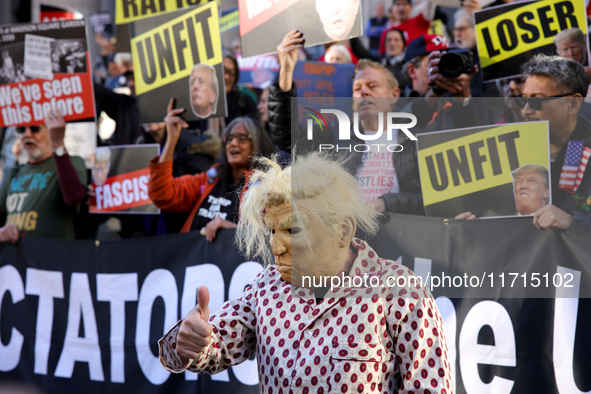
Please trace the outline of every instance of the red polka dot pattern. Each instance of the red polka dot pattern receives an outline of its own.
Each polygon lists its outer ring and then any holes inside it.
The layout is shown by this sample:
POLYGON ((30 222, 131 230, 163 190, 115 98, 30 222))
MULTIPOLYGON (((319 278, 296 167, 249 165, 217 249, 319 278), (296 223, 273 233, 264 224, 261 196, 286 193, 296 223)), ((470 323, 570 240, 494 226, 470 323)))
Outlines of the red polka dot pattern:
MULTIPOLYGON (((198 359, 183 365, 175 348, 180 321, 159 342, 161 363, 170 372, 181 372, 187 369, 194 372, 214 374, 246 360, 256 351, 261 393, 397 393, 452 393, 451 380, 443 324, 436 305, 428 289, 417 287, 415 291, 395 291, 385 294, 378 289, 349 290, 348 296, 343 298, 326 298, 318 305, 309 290, 298 288, 284 281, 272 265, 261 273, 239 299, 226 302, 209 320, 214 327, 211 342, 198 359)), ((396 277, 415 276, 411 271, 393 261, 379 259, 365 242, 356 239, 352 242, 358 253, 351 272, 362 276, 367 273, 396 277)))

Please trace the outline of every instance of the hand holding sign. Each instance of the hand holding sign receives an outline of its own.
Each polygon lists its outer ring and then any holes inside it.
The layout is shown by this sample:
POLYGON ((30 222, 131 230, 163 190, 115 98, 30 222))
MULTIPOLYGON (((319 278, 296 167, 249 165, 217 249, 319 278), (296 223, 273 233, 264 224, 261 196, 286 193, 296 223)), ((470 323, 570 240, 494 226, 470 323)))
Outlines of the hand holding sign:
POLYGON ((59 110, 55 107, 54 111, 46 111, 45 117, 46 125, 48 129, 52 145, 54 152, 59 146, 64 147, 64 142, 66 123, 64 119, 59 110))
POLYGON ((167 139, 159 160, 159 162, 163 162, 172 158, 174 153, 174 150, 179 139, 182 128, 187 128, 190 126, 180 116, 185 112, 185 108, 178 109, 174 109, 175 105, 175 98, 171 98, 167 110, 167 115, 164 119, 165 124, 166 123, 167 139))
POLYGON ((181 323, 177 337, 176 346, 176 350, 179 354, 184 364, 190 359, 198 358, 201 352, 210 344, 213 327, 208 323, 209 315, 209 292, 206 286, 201 286, 198 290, 198 305, 193 308, 181 323))
POLYGON ((533 224, 539 229, 561 229, 568 230, 574 221, 574 216, 567 213, 554 205, 547 205, 534 213, 533 224))
POLYGON ((282 91, 290 91, 292 86, 293 74, 298 58, 298 49, 303 47, 305 40, 302 33, 296 30, 294 30, 287 34, 277 48, 280 67, 279 86, 282 91))

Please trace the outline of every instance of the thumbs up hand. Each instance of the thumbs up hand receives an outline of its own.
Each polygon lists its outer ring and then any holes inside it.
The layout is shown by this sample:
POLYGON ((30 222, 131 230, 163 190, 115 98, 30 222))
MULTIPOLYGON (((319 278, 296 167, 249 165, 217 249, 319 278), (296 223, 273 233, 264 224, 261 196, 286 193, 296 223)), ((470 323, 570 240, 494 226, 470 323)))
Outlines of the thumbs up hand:
POLYGON ((203 350, 210 344, 213 327, 208 323, 209 315, 209 292, 206 286, 201 286, 198 290, 198 305, 193 308, 182 322, 177 337, 176 350, 185 364, 189 359, 194 359, 198 358, 203 350))

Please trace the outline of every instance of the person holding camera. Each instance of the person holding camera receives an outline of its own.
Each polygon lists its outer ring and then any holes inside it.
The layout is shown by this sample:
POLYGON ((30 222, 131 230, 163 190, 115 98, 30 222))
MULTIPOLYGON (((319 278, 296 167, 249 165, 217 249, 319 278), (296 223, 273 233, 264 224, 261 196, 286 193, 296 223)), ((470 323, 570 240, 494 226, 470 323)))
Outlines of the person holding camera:
POLYGON ((495 83, 484 83, 484 77, 479 62, 479 57, 476 42, 476 35, 472 18, 468 10, 464 8, 457 11, 454 16, 455 23, 453 29, 454 44, 459 48, 465 49, 470 51, 475 62, 480 68, 470 81, 470 88, 479 95, 490 97, 499 97, 501 96, 500 92, 495 83))
POLYGON ((403 111, 415 114, 418 120, 417 126, 431 130, 441 130, 457 127, 467 127, 473 124, 477 108, 473 108, 468 117, 463 114, 460 118, 450 117, 454 113, 445 110, 455 105, 470 106, 471 97, 482 95, 470 89, 470 81, 478 70, 478 66, 474 64, 474 59, 470 50, 459 48, 450 48, 441 35, 423 35, 410 43, 407 48, 406 61, 406 71, 413 82, 411 91, 407 91, 408 97, 423 97, 423 100, 414 100, 407 104, 403 111))
POLYGON ((448 44, 442 35, 437 35, 425 34, 410 42, 407 46, 404 61, 404 67, 405 73, 411 81, 411 85, 405 89, 404 96, 409 97, 422 97, 430 90, 428 68, 429 70, 429 62, 428 55, 434 51, 441 51, 449 48, 448 44))

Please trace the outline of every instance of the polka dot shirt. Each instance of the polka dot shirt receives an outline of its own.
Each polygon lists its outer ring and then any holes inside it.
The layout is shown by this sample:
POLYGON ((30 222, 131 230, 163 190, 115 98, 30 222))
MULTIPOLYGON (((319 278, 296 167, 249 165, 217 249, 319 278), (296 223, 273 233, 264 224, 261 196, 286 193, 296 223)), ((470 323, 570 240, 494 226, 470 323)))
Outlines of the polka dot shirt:
MULTIPOLYGON (((175 348, 180 321, 159 341, 161 362, 167 370, 178 373, 187 369, 193 372, 215 374, 244 361, 256 352, 258 364, 260 392, 265 394, 292 393, 370 393, 451 394, 452 390, 447 350, 442 321, 435 302, 427 288, 414 285, 401 288, 375 286, 346 288, 332 298, 330 291, 318 305, 312 291, 292 285, 284 281, 273 266, 269 266, 261 273, 239 299, 227 302, 209 319, 214 328, 211 342, 198 359, 183 364, 175 348)), ((352 244, 358 252, 350 276, 378 276, 382 285, 390 277, 389 283, 402 283, 401 277, 408 278, 415 275, 410 270, 394 261, 379 259, 373 250, 363 241, 355 239, 352 244)))

